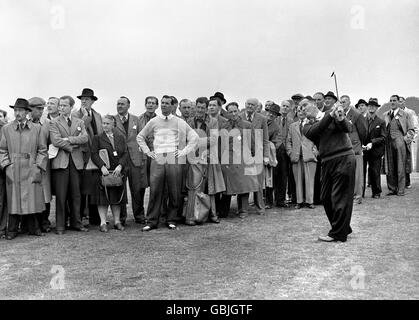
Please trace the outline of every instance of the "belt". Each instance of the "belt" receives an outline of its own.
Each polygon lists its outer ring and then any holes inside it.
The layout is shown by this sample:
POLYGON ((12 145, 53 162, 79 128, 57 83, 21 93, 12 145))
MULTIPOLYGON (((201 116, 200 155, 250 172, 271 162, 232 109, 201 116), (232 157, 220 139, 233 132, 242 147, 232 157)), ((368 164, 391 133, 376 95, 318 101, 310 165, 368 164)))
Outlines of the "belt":
POLYGON ((12 153, 11 156, 15 158, 20 158, 29 159, 31 154, 27 153, 12 153))

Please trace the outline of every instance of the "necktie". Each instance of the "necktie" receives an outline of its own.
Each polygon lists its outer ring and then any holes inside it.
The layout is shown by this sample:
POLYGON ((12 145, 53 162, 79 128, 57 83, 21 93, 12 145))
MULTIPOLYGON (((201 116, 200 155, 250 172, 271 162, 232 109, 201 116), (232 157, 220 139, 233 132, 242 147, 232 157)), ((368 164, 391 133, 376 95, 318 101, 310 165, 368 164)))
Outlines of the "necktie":
POLYGON ((247 120, 248 122, 252 122, 252 119, 250 114, 248 114, 247 120))
POLYGON ((301 119, 299 127, 300 133, 302 135, 303 135, 303 131, 302 130, 303 126, 303 122, 301 119))
POLYGON ((70 118, 67 118, 67 122, 69 127, 71 127, 72 122, 70 118))
POLYGON ((284 128, 285 124, 285 119, 286 121, 285 117, 282 117, 282 125, 284 128))
POLYGON ((123 125, 127 120, 126 116, 123 116, 122 121, 123 125))
POLYGON ((167 115, 165 119, 168 120, 168 116, 167 115))
POLYGON ((390 114, 390 119, 391 121, 394 117, 394 111, 391 111, 390 114))
POLYGON ((19 125, 20 130, 23 131, 24 127, 24 125, 25 125, 22 121, 19 125))

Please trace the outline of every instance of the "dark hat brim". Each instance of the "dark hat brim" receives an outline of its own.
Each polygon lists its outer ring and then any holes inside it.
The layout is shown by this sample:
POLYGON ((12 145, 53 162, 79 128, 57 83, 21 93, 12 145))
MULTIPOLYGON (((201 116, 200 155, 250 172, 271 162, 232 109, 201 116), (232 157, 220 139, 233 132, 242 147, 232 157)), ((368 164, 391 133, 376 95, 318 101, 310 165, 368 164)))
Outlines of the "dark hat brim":
POLYGON ((330 97, 336 100, 337 102, 338 98, 334 95, 327 94, 323 97, 327 98, 325 97, 330 97))
POLYGON ((86 97, 90 98, 95 101, 99 99, 95 96, 94 96, 81 95, 76 97, 79 99, 83 98, 81 97, 86 97))
POLYGON ((218 96, 212 96, 211 95, 210 100, 214 98, 215 98, 219 99, 224 105, 226 102, 226 100, 222 98, 221 98, 218 96))
POLYGON ((32 110, 29 105, 28 107, 25 106, 15 106, 9 105, 10 108, 15 109, 16 107, 25 109, 29 111, 33 111, 32 110))

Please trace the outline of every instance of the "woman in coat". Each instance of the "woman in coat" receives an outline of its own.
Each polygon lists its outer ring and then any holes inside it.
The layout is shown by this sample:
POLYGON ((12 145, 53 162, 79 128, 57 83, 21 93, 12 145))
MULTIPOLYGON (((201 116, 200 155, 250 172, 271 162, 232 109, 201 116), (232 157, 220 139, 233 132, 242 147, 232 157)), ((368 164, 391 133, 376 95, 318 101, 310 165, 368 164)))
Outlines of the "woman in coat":
POLYGON ((292 164, 293 173, 296 185, 297 203, 294 209, 300 209, 304 202, 311 209, 315 208, 313 203, 314 187, 314 179, 316 171, 316 166, 318 151, 313 142, 303 135, 302 130, 305 123, 306 115, 302 107, 298 107, 297 110, 298 121, 291 124, 288 133, 286 143, 286 150, 292 164))
MULTIPOLYGON (((95 135, 92 142, 91 157, 94 164, 100 169, 103 176, 111 174, 118 176, 126 174, 128 153, 125 138, 115 129, 115 121, 114 117, 110 115, 105 115, 102 120, 103 131, 100 135, 95 135), (107 153, 108 163, 106 157, 102 155, 107 153)), ((101 232, 108 232, 106 221, 107 212, 110 204, 114 220, 114 228, 121 231, 125 230, 120 221, 121 202, 126 204, 126 197, 124 197, 125 190, 125 186, 113 187, 109 187, 105 190, 101 183, 101 176, 99 176, 96 185, 96 193, 94 199, 98 207, 100 218, 100 226, 99 228, 101 232)))

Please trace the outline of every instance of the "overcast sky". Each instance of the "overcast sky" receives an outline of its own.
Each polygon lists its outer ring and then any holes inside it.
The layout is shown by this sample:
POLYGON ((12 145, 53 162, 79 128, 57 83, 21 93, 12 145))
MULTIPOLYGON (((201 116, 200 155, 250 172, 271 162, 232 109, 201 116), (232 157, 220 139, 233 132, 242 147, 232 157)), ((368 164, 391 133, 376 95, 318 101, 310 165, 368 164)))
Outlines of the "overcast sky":
POLYGON ((330 75, 334 70, 337 74, 339 94, 349 94, 354 104, 360 98, 377 97, 382 104, 394 93, 406 96, 419 96, 419 0, 388 1, 378 0, 339 1, 331 0, 310 1, 282 0, 146 0, 139 1, 79 0, 0 0, 0 107, 9 111, 8 105, 13 104, 17 97, 79 95, 83 87, 93 88, 99 99, 93 107, 101 113, 115 113, 117 97, 125 95, 131 98, 131 112, 138 115, 144 111, 144 98, 148 95, 160 96, 168 94, 181 98, 195 99, 200 96, 210 96, 216 91, 222 91, 228 101, 237 101, 242 107, 246 98, 252 97, 279 102, 298 92, 311 96, 317 91, 334 90, 334 83, 330 75))

